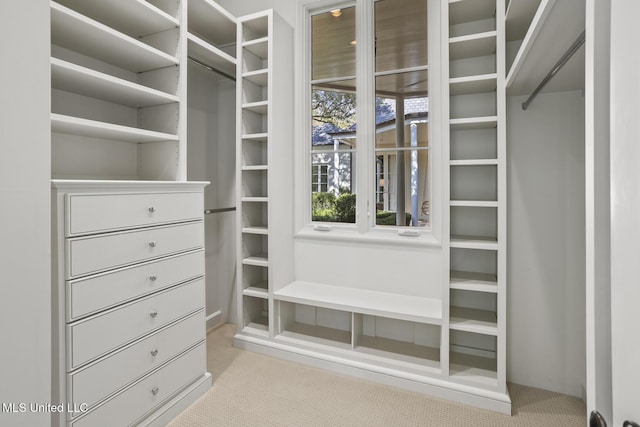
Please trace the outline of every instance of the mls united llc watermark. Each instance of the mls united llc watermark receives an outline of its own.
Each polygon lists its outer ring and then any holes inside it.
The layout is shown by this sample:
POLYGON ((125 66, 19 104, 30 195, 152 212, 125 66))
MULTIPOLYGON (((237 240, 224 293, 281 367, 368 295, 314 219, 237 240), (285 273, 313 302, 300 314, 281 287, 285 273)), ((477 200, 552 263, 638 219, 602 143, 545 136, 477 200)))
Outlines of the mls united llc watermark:
POLYGON ((82 403, 78 404, 74 403, 59 404, 43 403, 13 403, 15 402, 7 403, 2 402, 2 413, 57 413, 65 412, 74 414, 85 413, 88 409, 88 404, 82 403))

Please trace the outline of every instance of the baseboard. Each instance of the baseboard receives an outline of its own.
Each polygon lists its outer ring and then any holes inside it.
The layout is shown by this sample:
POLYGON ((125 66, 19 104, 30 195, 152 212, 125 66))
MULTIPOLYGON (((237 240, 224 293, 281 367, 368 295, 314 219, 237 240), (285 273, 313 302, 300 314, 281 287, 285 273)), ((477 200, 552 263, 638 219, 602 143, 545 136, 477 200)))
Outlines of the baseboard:
POLYGON ((511 400, 508 393, 501 393, 447 381, 446 379, 426 377, 360 362, 334 355, 330 355, 320 351, 306 350, 298 347, 261 338, 239 334, 234 337, 234 345, 239 348, 331 371, 427 395, 436 398, 458 402, 494 412, 511 415, 511 400))
POLYGON ((141 426, 158 427, 164 426, 181 413, 192 404, 206 393, 210 388, 212 384, 212 375, 207 371, 205 374, 165 404, 155 412, 150 415, 137 425, 141 426))
POLYGON ((222 316, 222 312, 219 310, 206 316, 206 329, 208 330, 212 328, 214 328, 222 324, 223 322, 222 316))

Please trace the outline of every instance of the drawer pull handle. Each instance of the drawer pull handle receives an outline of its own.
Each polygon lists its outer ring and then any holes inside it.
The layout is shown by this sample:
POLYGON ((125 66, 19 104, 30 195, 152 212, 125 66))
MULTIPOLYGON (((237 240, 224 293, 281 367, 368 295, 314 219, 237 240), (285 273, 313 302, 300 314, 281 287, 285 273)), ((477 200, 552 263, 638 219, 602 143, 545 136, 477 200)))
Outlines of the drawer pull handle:
POLYGON ((152 275, 148 278, 151 279, 149 280, 153 282, 157 280, 157 276, 156 275, 152 275))
POLYGON ((150 213, 154 213, 156 210, 157 209, 153 206, 150 206, 148 209, 148 210, 150 213))
POLYGON ((149 247, 153 248, 156 247, 156 243, 155 241, 151 241, 148 243, 149 247))
POLYGON ((157 395, 159 391, 159 388, 158 387, 154 387, 151 391, 153 395, 157 395))
POLYGON ((154 311, 150 313, 150 317, 152 318, 156 318, 158 314, 158 312, 156 311, 154 311))
POLYGON ((156 356, 158 353, 158 349, 155 349, 150 352, 150 353, 152 356, 156 356))

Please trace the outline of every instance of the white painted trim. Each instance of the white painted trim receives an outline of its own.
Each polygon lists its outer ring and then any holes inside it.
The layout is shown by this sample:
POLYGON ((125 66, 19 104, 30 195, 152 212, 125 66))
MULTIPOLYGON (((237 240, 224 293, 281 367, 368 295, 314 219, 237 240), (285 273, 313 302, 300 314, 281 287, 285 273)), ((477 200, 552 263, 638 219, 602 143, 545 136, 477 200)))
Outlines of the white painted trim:
POLYGON ((442 399, 446 399, 509 415, 511 414, 511 401, 508 393, 502 393, 457 383, 434 377, 419 375, 362 361, 358 361, 323 352, 312 351, 290 345, 285 342, 271 342, 260 338, 237 334, 234 338, 234 346, 243 349, 300 363, 359 378, 363 378, 387 385, 397 387, 442 399))

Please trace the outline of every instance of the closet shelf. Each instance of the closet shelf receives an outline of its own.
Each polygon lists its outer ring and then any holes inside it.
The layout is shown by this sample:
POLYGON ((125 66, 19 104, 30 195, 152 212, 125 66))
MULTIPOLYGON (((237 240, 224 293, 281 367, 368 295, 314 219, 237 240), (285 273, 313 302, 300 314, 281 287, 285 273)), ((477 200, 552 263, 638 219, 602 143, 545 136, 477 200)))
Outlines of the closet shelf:
POLYGON ((467 160, 451 160, 450 163, 451 166, 481 166, 488 165, 486 166, 494 165, 498 165, 498 159, 469 159, 467 160))
POLYGON ((307 282, 296 281, 275 292, 273 297, 277 300, 357 313, 438 325, 442 323, 442 302, 437 299, 402 295, 384 292, 307 282))
POLYGON ((243 48, 248 51, 260 58, 264 60, 264 59, 268 59, 268 37, 265 37, 253 40, 243 43, 243 48))
POLYGON ((268 197, 242 197, 242 202, 247 202, 264 203, 268 202, 268 197))
POLYGON ((190 33, 197 34, 208 42, 216 46, 227 46, 235 44, 236 38, 236 18, 216 3, 210 0, 189 0, 188 7, 188 29, 190 33))
POLYGON ((449 25, 451 26, 463 23, 481 20, 495 17, 496 11, 496 4, 495 0, 449 0, 449 25))
POLYGON ((459 95, 490 92, 495 91, 497 86, 497 73, 492 73, 490 74, 454 78, 450 79, 450 96, 459 95))
POLYGON ((262 70, 257 70, 249 72, 244 73, 242 77, 247 80, 259 86, 264 87, 268 86, 268 70, 264 69, 260 69, 262 70))
POLYGON ((242 232, 248 234, 252 234, 267 235, 268 233, 268 228, 266 227, 261 227, 253 226, 251 227, 244 227, 242 228, 242 232))
POLYGON ((486 117, 478 117, 466 118, 450 119, 450 130, 461 130, 482 129, 495 128, 497 125, 497 116, 490 116, 486 117))
POLYGON ((269 104, 268 101, 257 101, 259 102, 246 103, 242 105, 242 108, 249 111, 262 115, 267 114, 269 104))
POLYGON ((257 255, 248 257, 242 259, 242 264, 246 265, 250 265, 264 267, 268 267, 268 255, 266 254, 261 254, 257 255))
POLYGON ((505 21, 506 27, 506 41, 522 40, 525 36, 531 22, 541 2, 540 0, 510 0, 506 13, 505 21))
POLYGON ((52 87, 58 89, 115 103, 137 108, 170 103, 179 101, 179 97, 144 86, 87 68, 56 58, 51 58, 51 73, 52 87))
POLYGON ((268 165, 252 165, 250 166, 243 166, 242 169, 244 171, 264 171, 268 170, 268 165))
POLYGON ((450 60, 486 56, 495 53, 496 49, 496 40, 497 32, 495 31, 494 31, 449 38, 449 44, 450 49, 449 54, 450 60))
POLYGON ((251 322, 244 327, 242 331, 245 333, 252 335, 259 335, 264 337, 268 337, 268 318, 258 319, 255 321, 251 322))
POLYGON ((210 44, 193 34, 189 33, 187 35, 188 47, 188 55, 200 62, 211 67, 211 68, 219 70, 231 76, 235 76, 236 72, 236 59, 230 55, 210 44))
POLYGON ((450 247, 455 248, 477 249, 490 250, 498 250, 498 243, 496 239, 492 237, 476 236, 468 236, 452 235, 450 239, 450 247))
POLYGON ((106 25, 116 29, 135 38, 141 37, 171 29, 179 26, 179 21, 162 10, 145 0, 58 0, 58 3, 77 12, 97 20, 106 25))
MULTIPOLYGON (((529 95, 545 77, 585 28, 584 19, 585 5, 583 0, 542 0, 528 30, 510 69, 506 81, 507 95, 529 95)), ((584 88, 584 46, 572 57, 545 87, 544 92, 579 90, 584 88)))
POLYGON ((243 295, 253 297, 265 299, 269 298, 268 297, 268 292, 266 288, 256 287, 248 287, 243 290, 243 295))
POLYGON ((450 206, 455 207, 498 207, 498 201, 490 201, 468 200, 450 200, 450 206))
POLYGON ((450 311, 450 329, 485 335, 497 336, 497 318, 495 313, 491 311, 460 307, 453 306, 450 311))
POLYGON ((51 40, 53 44, 66 48, 134 72, 142 72, 178 64, 178 59, 170 55, 111 28, 56 3, 51 1, 51 40))
POLYGON ((80 118, 53 113, 51 113, 51 128, 52 132, 76 135, 136 143, 147 142, 174 141, 178 141, 178 135, 159 132, 135 128, 119 125, 80 118))
POLYGON ((463 290, 490 293, 497 293, 497 278, 494 274, 469 272, 452 270, 450 273, 450 289, 463 290))

